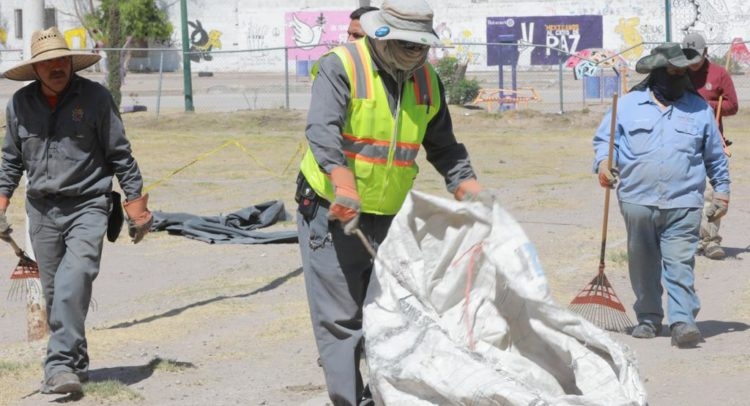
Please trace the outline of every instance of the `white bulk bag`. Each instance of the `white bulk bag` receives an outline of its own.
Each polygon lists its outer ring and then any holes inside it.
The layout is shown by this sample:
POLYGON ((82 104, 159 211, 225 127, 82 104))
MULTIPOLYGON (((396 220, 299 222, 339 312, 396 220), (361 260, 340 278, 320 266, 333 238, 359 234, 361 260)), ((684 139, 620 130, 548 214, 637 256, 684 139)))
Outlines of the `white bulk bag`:
POLYGON ((609 334, 553 301, 534 247, 516 221, 495 202, 491 204, 458 202, 412 191, 378 250, 374 273, 368 292, 363 315, 366 357, 369 370, 369 384, 378 405, 646 405, 646 395, 638 374, 634 357, 628 348, 612 339, 609 334))

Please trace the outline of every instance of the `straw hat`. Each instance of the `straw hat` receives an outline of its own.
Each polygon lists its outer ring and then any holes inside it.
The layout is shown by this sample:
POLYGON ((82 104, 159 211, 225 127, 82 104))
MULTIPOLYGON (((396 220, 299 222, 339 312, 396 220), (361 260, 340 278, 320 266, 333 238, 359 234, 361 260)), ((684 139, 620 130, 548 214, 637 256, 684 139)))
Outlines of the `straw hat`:
POLYGON ((75 52, 70 50, 64 37, 55 26, 48 29, 36 31, 32 34, 31 43, 31 59, 23 62, 6 71, 3 75, 6 78, 19 81, 26 81, 38 79, 31 64, 61 57, 72 56, 72 71, 76 72, 86 68, 94 64, 100 60, 101 56, 93 53, 75 52))

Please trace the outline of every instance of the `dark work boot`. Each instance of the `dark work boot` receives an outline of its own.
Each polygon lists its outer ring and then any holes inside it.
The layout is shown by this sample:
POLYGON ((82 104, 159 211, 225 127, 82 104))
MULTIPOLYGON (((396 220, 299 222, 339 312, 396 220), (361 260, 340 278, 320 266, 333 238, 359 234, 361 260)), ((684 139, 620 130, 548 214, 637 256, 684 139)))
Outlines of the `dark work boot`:
POLYGON ((639 325, 634 328, 631 333, 631 336, 635 338, 641 338, 648 339, 653 338, 659 335, 661 329, 661 325, 657 326, 651 323, 647 322, 640 322, 639 325))
POLYGON ((670 327, 671 331, 671 344, 680 348, 687 348, 694 347, 703 340, 699 329, 696 325, 683 322, 676 322, 670 327))
POLYGON ((75 373, 63 371, 64 372, 58 372, 45 380, 40 391, 44 394, 59 394, 78 393, 82 392, 82 386, 79 378, 75 373))

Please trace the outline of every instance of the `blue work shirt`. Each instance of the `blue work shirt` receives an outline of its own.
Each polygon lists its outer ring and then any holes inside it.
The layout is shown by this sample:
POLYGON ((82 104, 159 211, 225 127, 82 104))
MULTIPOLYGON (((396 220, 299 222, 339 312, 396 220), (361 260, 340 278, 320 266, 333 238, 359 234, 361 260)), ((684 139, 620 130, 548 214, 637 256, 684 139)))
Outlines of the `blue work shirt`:
MULTIPOLYGON (((650 89, 633 91, 623 96, 618 103, 612 166, 620 171, 620 180, 617 191, 619 200, 628 203, 658 207, 662 209, 703 207, 705 182, 707 176, 716 192, 730 194, 728 160, 725 154, 712 110, 701 96, 688 91, 674 103, 663 110, 651 97, 650 89)), ((603 119, 594 136, 593 143, 595 153, 594 168, 595 173, 601 160, 607 160, 611 122, 611 109, 603 119)))

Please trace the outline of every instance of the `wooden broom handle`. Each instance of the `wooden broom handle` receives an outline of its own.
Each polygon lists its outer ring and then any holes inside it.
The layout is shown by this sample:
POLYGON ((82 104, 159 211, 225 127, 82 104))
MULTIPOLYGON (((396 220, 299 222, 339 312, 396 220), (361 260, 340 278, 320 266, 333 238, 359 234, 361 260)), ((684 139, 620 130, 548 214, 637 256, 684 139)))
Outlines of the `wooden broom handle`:
MULTIPOLYGON (((721 94, 718 99, 716 108, 715 119, 718 127, 720 123, 723 99, 724 94, 721 94)), ((726 140, 722 132, 720 135, 724 152, 729 157, 731 157, 731 153, 726 143, 726 140)), ((725 60, 725 69, 728 75, 729 73, 729 67, 731 59, 731 47, 727 52, 725 60)))
MULTIPOLYGON (((607 186, 605 190, 604 209, 603 214, 602 233, 602 237, 600 253, 600 263, 599 270, 600 274, 604 272, 604 267, 607 233, 608 217, 611 189, 607 186)), ((618 94, 614 92, 612 101, 610 135, 608 150, 607 165, 608 169, 612 169, 615 133, 617 121, 617 104, 618 94)))
POLYGON ((18 246, 12 237, 11 237, 9 233, 8 235, 0 239, 9 243, 14 250, 16 255, 20 258, 23 258, 25 255, 24 251, 18 246))

